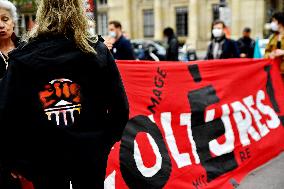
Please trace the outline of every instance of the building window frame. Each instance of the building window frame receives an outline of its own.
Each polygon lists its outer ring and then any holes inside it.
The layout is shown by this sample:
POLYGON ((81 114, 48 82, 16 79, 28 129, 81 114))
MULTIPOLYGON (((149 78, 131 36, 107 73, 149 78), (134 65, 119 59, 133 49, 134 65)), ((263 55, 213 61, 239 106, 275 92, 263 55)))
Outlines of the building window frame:
POLYGON ((108 1, 107 3, 107 0, 98 0, 98 4, 101 5, 107 5, 108 1))
POLYGON ((98 15, 97 20, 98 18, 98 34, 102 35, 103 36, 107 36, 108 34, 108 16, 107 12, 99 12, 98 15))
POLYGON ((144 9, 143 12, 143 36, 146 37, 154 37, 154 32, 155 28, 154 23, 154 13, 153 9, 144 9))
POLYGON ((189 24, 188 19, 188 7, 177 7, 175 8, 176 20, 176 32, 178 36, 187 36, 188 34, 188 22, 189 24))

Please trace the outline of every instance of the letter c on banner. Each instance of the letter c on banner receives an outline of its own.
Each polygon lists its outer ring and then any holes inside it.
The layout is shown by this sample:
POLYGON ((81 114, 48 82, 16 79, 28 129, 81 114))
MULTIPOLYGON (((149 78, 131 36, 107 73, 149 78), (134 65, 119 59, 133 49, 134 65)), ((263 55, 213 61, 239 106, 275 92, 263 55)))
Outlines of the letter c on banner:
POLYGON ((152 122, 149 118, 145 116, 139 115, 129 120, 124 131, 121 142, 120 149, 120 168, 123 178, 127 185, 131 189, 142 189, 149 188, 162 189, 169 179, 171 173, 172 167, 171 160, 165 143, 162 135, 159 129, 156 124, 152 122), (153 167, 149 168, 144 166, 142 158, 141 153, 135 140, 136 137, 139 132, 146 132, 149 141, 156 156, 156 163, 153 167))

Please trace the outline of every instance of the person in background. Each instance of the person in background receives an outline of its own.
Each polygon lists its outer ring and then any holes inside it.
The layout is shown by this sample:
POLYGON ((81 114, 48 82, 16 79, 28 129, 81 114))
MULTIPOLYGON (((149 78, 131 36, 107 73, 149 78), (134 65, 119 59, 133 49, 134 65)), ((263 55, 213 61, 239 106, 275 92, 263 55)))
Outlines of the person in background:
POLYGON ((178 49, 179 47, 178 40, 175 34, 173 29, 169 27, 168 27, 163 30, 164 38, 165 36, 167 44, 166 53, 166 60, 171 61, 178 61, 178 49))
POLYGON ((264 57, 267 58, 276 59, 280 59, 281 61, 280 66, 280 70, 282 77, 284 83, 284 12, 279 12, 277 13, 276 13, 272 16, 271 29, 274 32, 270 38, 265 50, 265 54, 264 57))
MULTIPOLYGON (((5 0, 0 0, 0 78, 1 78, 5 75, 7 66, 8 66, 8 54, 13 50, 19 45, 19 40, 16 36, 14 32, 14 30, 16 26, 17 20, 17 11, 15 5, 9 1, 5 0)), ((21 184, 19 179, 17 178, 13 178, 12 174, 2 166, 2 162, 0 160, 0 188, 7 189, 19 189, 21 188, 21 184)), ((2 152, 1 151, 0 158, 1 159, 2 152)))
POLYGON ((233 40, 226 38, 224 31, 224 30, 226 27, 225 23, 224 22, 220 20, 217 20, 213 22, 212 27, 212 33, 211 42, 208 47, 207 53, 205 59, 222 59, 235 58, 239 58, 240 56, 239 50, 236 42, 233 40))
POLYGON ((237 41, 239 46, 240 52, 240 57, 243 58, 253 58, 254 53, 255 41, 250 37, 251 31, 251 29, 247 27, 243 29, 243 37, 242 37, 237 41))
POLYGON ((0 78, 1 78, 5 75, 8 59, 8 53, 10 52, 17 47, 19 43, 19 39, 16 36, 14 32, 15 27, 17 22, 17 11, 15 5, 14 5, 9 1, 4 0, 0 0, 0 78))
POLYGON ((103 189, 108 155, 114 143, 120 140, 128 118, 129 111, 127 98, 118 69, 110 52, 98 36, 92 37, 88 30, 88 22, 84 9, 84 4, 82 0, 40 0, 36 15, 36 25, 25 37, 26 44, 22 44, 9 55, 9 64, 7 72, 0 83, 0 144, 1 154, 0 159, 5 169, 10 171, 15 177, 20 178, 24 177, 33 183, 35 189, 70 189, 70 179, 74 189, 103 189))
POLYGON ((116 21, 110 21, 108 27, 109 33, 109 37, 105 39, 105 43, 107 47, 111 50, 112 54, 116 60, 133 60, 137 59, 135 58, 133 49, 129 39, 126 38, 123 34, 122 30, 122 26, 120 22, 116 21))

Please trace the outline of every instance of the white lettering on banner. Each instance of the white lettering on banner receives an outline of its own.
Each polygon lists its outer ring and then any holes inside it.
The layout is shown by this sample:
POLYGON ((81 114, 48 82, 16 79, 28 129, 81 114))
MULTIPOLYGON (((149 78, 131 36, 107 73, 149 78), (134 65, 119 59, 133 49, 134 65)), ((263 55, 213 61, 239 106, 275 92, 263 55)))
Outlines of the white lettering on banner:
POLYGON ((149 168, 144 165, 142 158, 142 156, 137 143, 135 139, 134 143, 134 158, 138 169, 143 176, 148 178, 153 176, 161 169, 162 163, 162 157, 158 147, 155 141, 150 134, 147 133, 147 137, 151 145, 153 150, 156 157, 156 161, 155 165, 149 168))
POLYGON ((243 99, 245 105, 246 105, 253 116, 253 117, 260 132, 261 137, 263 137, 269 133, 269 130, 266 125, 261 123, 260 121, 262 118, 258 110, 253 108, 252 106, 255 104, 254 101, 253 96, 249 96, 243 99))
POLYGON ((266 122, 269 128, 271 129, 275 129, 279 127, 280 125, 280 121, 277 115, 273 109, 270 106, 266 105, 263 104, 262 101, 263 100, 265 99, 265 95, 264 91, 260 90, 261 91, 258 91, 256 100, 257 102, 257 107, 261 112, 262 113, 266 115, 270 116, 271 119, 266 122))
MULTIPOLYGON (((281 123, 274 109, 267 104, 265 104, 265 91, 259 90, 256 95, 256 98, 253 98, 253 95, 248 96, 239 101, 236 101, 229 104, 222 104, 222 112, 221 121, 223 122, 225 129, 224 138, 225 136, 225 142, 221 144, 215 139, 209 142, 209 150, 217 156, 232 152, 235 148, 235 137, 238 136, 243 147, 251 144, 250 137, 255 141, 258 141, 262 138, 268 135, 271 130, 279 127, 281 123), (235 121, 237 129, 238 135, 233 131, 231 119, 235 121), (265 123, 260 121, 265 118, 265 123), (230 106, 233 111, 232 113, 230 110, 230 106), (254 123, 252 119, 254 119, 254 123)), ((189 153, 180 153, 177 145, 176 140, 183 140, 175 137, 172 127, 172 114, 169 112, 165 112, 161 114, 161 127, 165 134, 165 140, 172 156, 178 167, 178 169, 192 164, 189 153)), ((161 169, 162 161, 162 156, 156 143, 150 134, 147 134, 148 139, 156 157, 156 164, 150 168, 145 167, 142 158, 137 142, 134 140, 134 153, 133 155, 138 169, 144 177, 152 177, 161 169)), ((200 159, 196 148, 196 144, 192 135, 191 118, 192 113, 181 113, 179 118, 181 126, 187 126, 187 133, 193 156, 194 156, 196 165, 200 163, 200 159)), ((115 170, 106 178, 104 189, 115 189, 115 170)), ((205 122, 213 121, 216 110, 212 109, 205 112, 205 122)), ((148 115, 150 120, 155 123, 154 116, 152 115, 148 115)))
POLYGON ((222 105, 222 115, 221 119, 224 124, 225 130, 225 136, 226 140, 223 144, 219 144, 217 140, 218 139, 215 139, 209 142, 209 147, 211 152, 213 152, 216 156, 220 156, 231 152, 234 150, 234 144, 235 138, 232 127, 229 115, 230 115, 230 110, 228 105, 226 104, 224 105, 222 105))
POLYGON ((260 140, 261 138, 257 131, 256 130, 252 125, 252 118, 249 112, 246 108, 241 102, 237 101, 231 104, 231 105, 234 110, 234 111, 233 115, 239 132, 240 140, 243 146, 246 146, 250 144, 251 142, 249 139, 248 134, 256 141, 260 140), (244 113, 244 118, 243 116, 244 113))
POLYGON ((195 159, 195 163, 198 164, 200 163, 200 159, 197 152, 196 145, 195 141, 194 140, 192 135, 191 124, 191 113, 184 113, 180 115, 180 125, 183 126, 187 126, 187 134, 190 142, 193 155, 195 159))
POLYGON ((148 116, 149 119, 154 123, 155 123, 155 121, 152 113, 151 115, 148 116))
POLYGON ((211 110, 206 111, 206 113, 205 122, 209 122, 213 120, 214 120, 215 112, 215 110, 213 109, 211 110))
POLYGON ((175 138, 173 132, 171 124, 171 112, 161 113, 161 124, 165 133, 165 138, 170 150, 172 155, 174 159, 177 164, 178 168, 181 168, 185 166, 190 165, 192 164, 188 153, 180 153, 177 146, 175 138))
POLYGON ((116 171, 114 171, 109 175, 108 176, 105 180, 104 183, 104 189, 115 189, 115 181, 116 171))

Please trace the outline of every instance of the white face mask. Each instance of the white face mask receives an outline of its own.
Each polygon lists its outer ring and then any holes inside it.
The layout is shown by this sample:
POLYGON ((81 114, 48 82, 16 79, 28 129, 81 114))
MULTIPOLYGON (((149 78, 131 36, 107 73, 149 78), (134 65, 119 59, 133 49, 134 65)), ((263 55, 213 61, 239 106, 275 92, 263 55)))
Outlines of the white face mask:
POLYGON ((223 30, 221 29, 216 28, 212 30, 212 33, 215 38, 222 37, 223 35, 223 30))
POLYGON ((110 37, 115 38, 116 38, 117 35, 115 31, 110 31, 109 34, 110 37))
POLYGON ((275 22, 271 22, 270 25, 271 30, 274 31, 278 31, 279 27, 278 29, 278 24, 275 22))

